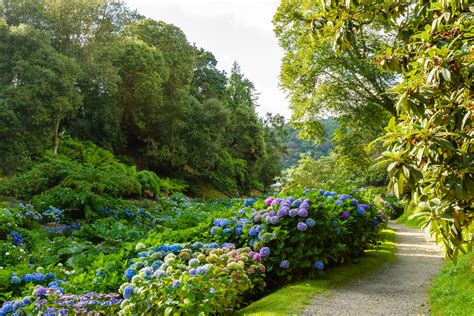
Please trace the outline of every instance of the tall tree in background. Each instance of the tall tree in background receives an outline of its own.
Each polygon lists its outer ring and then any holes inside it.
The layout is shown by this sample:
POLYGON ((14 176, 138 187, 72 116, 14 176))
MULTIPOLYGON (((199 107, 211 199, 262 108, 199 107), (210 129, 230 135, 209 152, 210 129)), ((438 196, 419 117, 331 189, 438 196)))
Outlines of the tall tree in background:
POLYGON ((57 52, 40 32, 28 26, 10 27, 0 21, 0 74, 0 107, 1 119, 7 123, 2 129, 2 138, 7 142, 2 144, 2 149, 0 155, 4 156, 2 167, 8 169, 21 162, 21 158, 41 151, 49 147, 55 152, 57 151, 62 124, 65 118, 73 113, 81 103, 81 97, 76 85, 80 70, 74 60, 57 52))

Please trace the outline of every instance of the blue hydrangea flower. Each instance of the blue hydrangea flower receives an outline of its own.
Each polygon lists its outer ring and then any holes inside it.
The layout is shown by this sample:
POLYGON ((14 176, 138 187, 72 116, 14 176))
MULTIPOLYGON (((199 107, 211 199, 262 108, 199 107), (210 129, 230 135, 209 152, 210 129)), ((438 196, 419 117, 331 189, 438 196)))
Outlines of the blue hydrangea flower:
POLYGON ((323 262, 322 261, 318 261, 314 263, 314 267, 319 270, 323 270, 324 268, 325 267, 323 262))
POLYGON ((264 227, 262 225, 258 225, 256 228, 256 230, 259 234, 263 229, 264 227))
POLYGON ((284 260, 280 262, 280 268, 284 269, 288 269, 289 267, 289 262, 288 260, 284 260))
POLYGON ((342 194, 339 198, 340 200, 344 202, 345 201, 352 198, 352 196, 347 194, 342 194))
POLYGON ((212 294, 218 293, 217 292, 214 288, 210 288, 209 292, 212 294))
POLYGON ((49 272, 45 274, 45 278, 48 280, 56 280, 56 277, 54 273, 50 272, 49 272))
POLYGON ((44 281, 45 280, 45 276, 41 273, 35 273, 32 275, 33 281, 40 283, 44 281))
POLYGON ((125 287, 123 294, 123 296, 125 299, 129 299, 132 295, 134 291, 134 289, 132 285, 129 285, 125 287))
POLYGON ((16 285, 20 284, 21 283, 21 279, 18 276, 14 275, 13 275, 10 280, 10 283, 16 285))
POLYGON ((310 192, 310 188, 309 190, 308 188, 304 190, 303 193, 303 194, 307 195, 306 194, 310 192))
POLYGON ((24 275, 23 280, 27 283, 31 282, 33 281, 33 277, 32 274, 25 274, 25 277, 24 275))
POLYGON ((365 204, 360 204, 360 207, 364 208, 365 211, 367 211, 369 207, 369 205, 365 204))
POLYGON ((60 314, 58 315, 68 315, 69 313, 70 312, 66 309, 60 309, 58 313, 60 314))
POLYGON ((203 275, 207 274, 208 271, 206 267, 202 266, 201 266, 197 268, 197 273, 201 275, 203 275))
POLYGON ((252 228, 248 231, 250 232, 248 233, 250 237, 256 236, 258 233, 256 229, 252 228))
POLYGON ((306 221, 306 225, 309 227, 314 227, 316 225, 316 221, 314 219, 310 218, 309 217, 306 221))
POLYGON ((180 284, 180 281, 178 280, 174 280, 172 284, 173 288, 177 288, 180 284))
POLYGON ((18 300, 14 302, 12 306, 12 310, 15 311, 16 311, 21 308, 25 307, 24 303, 20 300, 18 300))
POLYGON ((376 226, 380 223, 376 220, 375 220, 372 222, 374 226, 376 226))
POLYGON ((252 198, 247 198, 244 202, 244 207, 251 206, 254 204, 255 200, 252 198))
POLYGON ((366 211, 362 206, 363 205, 359 205, 357 208, 357 210, 358 214, 363 215, 367 212, 366 211))
POLYGON ((356 200, 355 198, 351 200, 351 205, 354 206, 358 206, 358 203, 359 205, 357 198, 356 200))
POLYGON ((343 203, 343 201, 338 199, 338 200, 335 201, 335 204, 338 205, 342 205, 343 203))
POLYGON ((297 228, 298 230, 303 232, 303 231, 307 230, 307 225, 305 223, 301 222, 300 221, 297 225, 297 228))
POLYGON ((191 276, 195 276, 197 274, 197 270, 195 269, 191 269, 190 268, 189 273, 191 276))
POLYGON ((259 252, 262 257, 268 257, 270 254, 270 248, 268 247, 262 247, 259 252))
POLYGON ((127 280, 131 280, 136 274, 136 270, 132 269, 133 268, 129 268, 127 269, 126 269, 124 274, 127 280))
POLYGON ((319 193, 320 195, 324 195, 325 193, 325 191, 321 189, 320 188, 319 193))
POLYGON ((242 227, 236 227, 235 230, 235 234, 240 235, 243 231, 242 227))
POLYGON ((225 228, 223 231, 224 234, 230 234, 232 231, 232 229, 230 228, 225 228))
POLYGON ((51 281, 53 282, 49 282, 48 285, 49 288, 55 288, 59 287, 59 283, 56 281, 51 281))
POLYGON ((13 303, 11 302, 5 302, 2 307, 2 309, 4 313, 8 313, 12 311, 12 307, 13 303))

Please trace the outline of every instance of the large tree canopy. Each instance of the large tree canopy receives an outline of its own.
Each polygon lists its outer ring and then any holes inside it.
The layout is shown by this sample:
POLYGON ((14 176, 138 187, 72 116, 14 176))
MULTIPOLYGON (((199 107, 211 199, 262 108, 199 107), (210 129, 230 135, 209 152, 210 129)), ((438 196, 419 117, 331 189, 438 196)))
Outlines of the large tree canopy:
POLYGON ((151 169, 161 175, 184 178, 203 187, 209 186, 230 194, 248 193, 252 190, 267 188, 281 169, 281 155, 267 152, 279 148, 281 139, 273 136, 273 125, 260 119, 256 112, 256 94, 253 84, 236 65, 229 76, 217 68, 217 61, 211 53, 190 44, 182 31, 174 25, 141 17, 119 0, 68 1, 64 0, 0 0, 0 83, 0 146, 1 174, 11 174, 39 156, 47 149, 56 149, 63 134, 84 140, 89 140, 112 151, 141 168, 151 169))

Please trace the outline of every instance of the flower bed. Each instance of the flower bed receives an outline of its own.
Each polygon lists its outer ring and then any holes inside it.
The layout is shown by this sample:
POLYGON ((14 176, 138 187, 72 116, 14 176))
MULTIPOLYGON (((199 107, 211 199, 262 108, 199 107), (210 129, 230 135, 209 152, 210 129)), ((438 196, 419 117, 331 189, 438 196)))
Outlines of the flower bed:
MULTIPOLYGON (((176 312, 191 313, 203 312, 204 314, 227 313, 242 305, 248 297, 259 295, 265 287, 276 287, 295 278, 307 277, 329 267, 343 262, 350 258, 362 255, 365 249, 377 245, 380 231, 388 217, 360 191, 353 191, 351 195, 319 190, 305 190, 299 197, 269 198, 262 200, 247 199, 232 210, 233 216, 216 218, 206 226, 201 224, 204 230, 201 235, 190 237, 191 243, 150 246, 150 242, 135 244, 135 258, 129 260, 123 276, 125 282, 118 289, 124 301, 109 303, 89 303, 86 311, 111 312, 120 310, 121 314, 171 314, 176 312)), ((47 289, 58 296, 47 295, 49 299, 33 296, 30 303, 15 304, 17 311, 44 311, 55 307, 58 312, 66 307, 61 301, 70 295, 59 293, 54 289, 47 289)), ((8 312, 5 303, 0 315, 14 312, 12 303, 8 312)), ((111 295, 111 299, 119 299, 113 294, 102 294, 111 295)), ((75 312, 76 307, 67 310, 75 312)))

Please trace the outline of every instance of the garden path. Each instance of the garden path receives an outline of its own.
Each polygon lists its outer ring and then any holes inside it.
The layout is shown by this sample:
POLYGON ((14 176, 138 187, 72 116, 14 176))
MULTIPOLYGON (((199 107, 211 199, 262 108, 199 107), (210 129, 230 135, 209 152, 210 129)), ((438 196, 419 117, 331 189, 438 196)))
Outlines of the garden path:
POLYGON ((367 277, 355 280, 343 286, 334 289, 329 296, 316 296, 306 309, 303 315, 429 315, 429 310, 427 288, 432 277, 440 270, 442 263, 442 257, 439 247, 432 241, 427 241, 423 232, 418 229, 391 222, 388 226, 396 231, 397 250, 395 262, 388 263, 379 271, 367 277))

